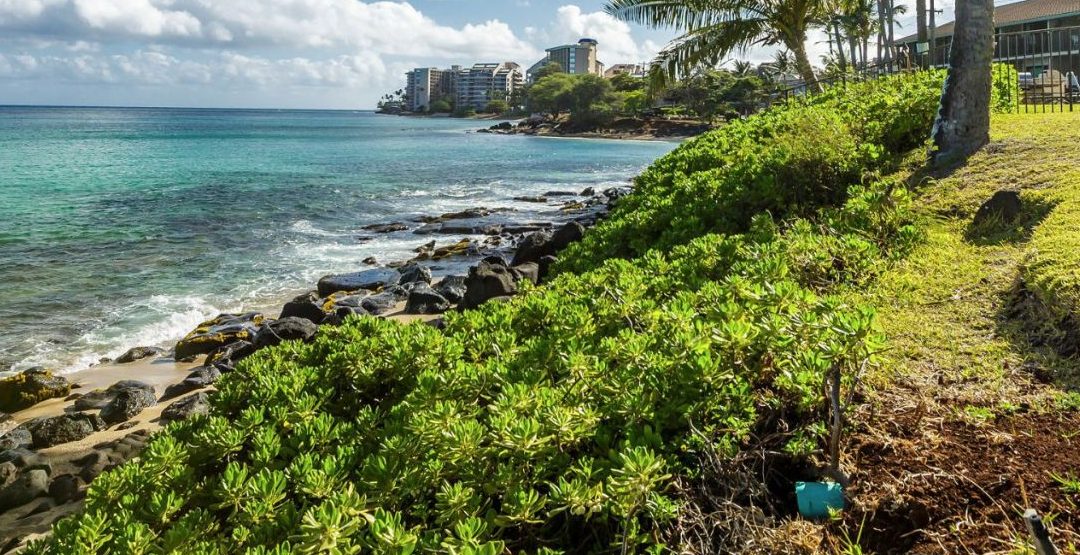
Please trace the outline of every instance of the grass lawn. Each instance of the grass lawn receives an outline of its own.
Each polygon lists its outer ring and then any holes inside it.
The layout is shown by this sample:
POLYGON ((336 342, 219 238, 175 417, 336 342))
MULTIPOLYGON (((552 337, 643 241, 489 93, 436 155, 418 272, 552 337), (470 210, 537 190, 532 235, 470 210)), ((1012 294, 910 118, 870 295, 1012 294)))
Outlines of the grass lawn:
POLYGON ((844 534, 874 553, 1035 553, 1024 543, 1026 532, 1019 514, 1032 507, 1050 520, 1058 550, 1075 554, 1080 546, 1080 489, 1067 482, 1080 473, 1080 366, 1073 336, 1080 278, 1080 112, 1061 114, 995 116, 991 144, 958 169, 930 175, 913 172, 909 180, 918 192, 926 236, 924 243, 867 289, 848 293, 879 307, 879 320, 890 341, 876 369, 866 378, 871 390, 852 418, 857 425, 846 456, 855 473, 852 491, 854 506, 833 543, 838 551, 850 545, 844 534), (1020 190, 1023 209, 1017 221, 973 227, 972 219, 981 204, 1002 189, 1020 190))

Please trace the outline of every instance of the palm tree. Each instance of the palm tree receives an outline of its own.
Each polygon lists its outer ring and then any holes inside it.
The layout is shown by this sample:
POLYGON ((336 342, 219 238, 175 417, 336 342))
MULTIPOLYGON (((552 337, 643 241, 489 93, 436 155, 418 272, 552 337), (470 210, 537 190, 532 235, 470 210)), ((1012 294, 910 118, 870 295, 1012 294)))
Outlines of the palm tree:
POLYGON ((750 61, 742 60, 734 60, 732 68, 732 72, 735 76, 742 77, 747 77, 755 74, 754 65, 750 61))
POLYGON ((780 44, 794 54, 800 76, 810 87, 816 83, 816 78, 805 48, 808 30, 821 24, 824 18, 824 0, 609 0, 605 9, 607 13, 619 19, 656 28, 677 28, 683 33, 659 53, 653 65, 660 68, 666 76, 674 78, 689 74, 697 67, 703 65, 715 66, 720 59, 733 52, 745 50, 751 46, 780 44))
POLYGON ((990 106, 994 29, 993 18, 994 0, 957 0, 953 40, 949 61, 949 72, 944 86, 937 118, 934 124, 932 136, 935 149, 934 162, 947 162, 968 156, 989 142, 990 106))

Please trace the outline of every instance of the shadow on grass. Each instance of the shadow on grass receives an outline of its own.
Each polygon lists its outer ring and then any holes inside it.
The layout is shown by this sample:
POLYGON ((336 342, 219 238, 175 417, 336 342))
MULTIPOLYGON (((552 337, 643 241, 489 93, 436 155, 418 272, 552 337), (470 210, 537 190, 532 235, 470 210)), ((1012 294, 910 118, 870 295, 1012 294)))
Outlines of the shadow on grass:
POLYGON ((996 320, 996 333, 1008 341, 1024 360, 1024 369, 1039 381, 1070 391, 1080 391, 1080 322, 1070 314, 1063 315, 1045 304, 1041 298, 1027 287, 1021 274, 1016 276, 1012 289, 1002 293, 996 320))
POLYGON ((1019 215, 1011 221, 1006 221, 1000 217, 992 217, 978 224, 974 222, 970 223, 965 231, 964 238, 968 243, 978 246, 995 246, 1007 244, 1024 244, 1030 240, 1034 231, 1053 210, 1057 203, 1041 198, 1032 198, 1028 196, 1022 198, 1021 211, 1019 215))

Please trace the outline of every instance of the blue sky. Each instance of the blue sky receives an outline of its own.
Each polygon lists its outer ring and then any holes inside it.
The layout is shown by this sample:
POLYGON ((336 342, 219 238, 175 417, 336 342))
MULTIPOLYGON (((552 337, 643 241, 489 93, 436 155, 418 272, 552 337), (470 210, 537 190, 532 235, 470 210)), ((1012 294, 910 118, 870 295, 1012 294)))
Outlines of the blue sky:
MULTIPOLYGON (((414 0, 410 2, 363 0, 0 0, 0 104, 322 108, 370 108, 385 91, 403 87, 404 72, 411 67, 511 60, 527 66, 539 59, 546 47, 590 37, 600 41, 600 59, 607 64, 647 61, 674 36, 674 32, 630 26, 603 13, 603 0, 414 0)), ((758 49, 743 56, 760 62, 772 56, 770 49, 758 49)), ((946 18, 951 18, 951 0, 946 0, 946 18)), ((825 46, 812 44, 813 52, 820 53, 825 46)))

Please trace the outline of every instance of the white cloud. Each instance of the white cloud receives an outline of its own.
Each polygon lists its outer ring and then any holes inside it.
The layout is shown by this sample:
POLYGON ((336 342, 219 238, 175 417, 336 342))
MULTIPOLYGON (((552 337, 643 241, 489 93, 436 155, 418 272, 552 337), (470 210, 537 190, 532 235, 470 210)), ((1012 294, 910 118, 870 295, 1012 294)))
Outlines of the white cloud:
MULTIPOLYGON (((202 35, 202 23, 188 11, 170 9, 156 5, 149 0, 73 0, 74 11, 82 21, 92 29, 110 32, 119 32, 138 36, 157 37, 167 36, 188 37, 197 37, 202 35)), ((168 4, 159 0, 158 4, 168 4)))
POLYGON ((542 41, 546 47, 575 42, 582 38, 593 38, 599 42, 599 59, 609 66, 618 63, 638 63, 652 59, 662 46, 651 41, 637 42, 633 36, 629 25, 603 12, 585 12, 577 5, 564 5, 557 9, 555 21, 548 27, 540 29, 530 27, 525 30, 526 35, 536 41, 542 41))

